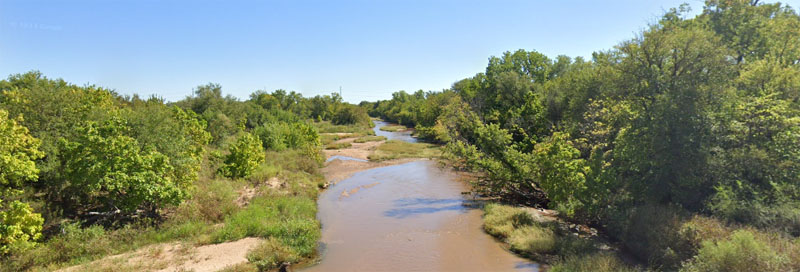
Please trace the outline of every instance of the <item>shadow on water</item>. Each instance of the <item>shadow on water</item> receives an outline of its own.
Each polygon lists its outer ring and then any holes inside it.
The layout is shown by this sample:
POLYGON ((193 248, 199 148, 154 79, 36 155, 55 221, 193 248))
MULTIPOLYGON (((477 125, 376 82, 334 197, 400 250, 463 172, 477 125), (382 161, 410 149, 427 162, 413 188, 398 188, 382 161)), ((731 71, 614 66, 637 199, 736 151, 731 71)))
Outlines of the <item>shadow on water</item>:
POLYGON ((437 207, 422 207, 410 208, 392 209, 384 212, 384 215, 388 217, 393 217, 398 219, 402 219, 416 215, 425 214, 430 214, 445 211, 459 211, 464 214, 467 211, 464 206, 460 205, 449 205, 451 206, 437 207))
POLYGON ((382 214, 387 217, 391 217, 399 219, 403 219, 412 216, 424 214, 431 214, 446 211, 458 211, 461 213, 465 213, 469 210, 479 208, 473 201, 456 198, 443 198, 439 199, 435 198, 402 198, 393 201, 395 208, 386 211, 382 214))
MULTIPOLYGON (((352 271, 538 271, 538 266, 507 251, 493 238, 482 230, 481 208, 483 203, 463 192, 470 190, 466 184, 458 181, 455 173, 439 167, 435 162, 424 160, 366 170, 336 184, 321 193, 318 202, 318 216, 322 225, 322 236, 319 247, 321 258, 318 264, 302 269, 307 272, 352 271), (342 192, 348 192, 348 197, 342 197, 342 192)), ((388 138, 413 141, 408 132, 382 132, 377 135, 385 134, 393 136, 388 138)), ((377 130, 385 123, 378 122, 377 130)))

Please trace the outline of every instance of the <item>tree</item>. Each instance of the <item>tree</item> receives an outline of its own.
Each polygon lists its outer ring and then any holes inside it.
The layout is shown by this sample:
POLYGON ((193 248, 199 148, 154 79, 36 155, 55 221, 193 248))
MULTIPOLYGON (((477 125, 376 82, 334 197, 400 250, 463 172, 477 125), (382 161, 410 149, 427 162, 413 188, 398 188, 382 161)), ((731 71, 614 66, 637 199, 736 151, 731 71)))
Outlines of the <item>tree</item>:
POLYGON ((231 178, 243 178, 249 176, 265 159, 265 155, 262 148, 262 143, 258 136, 247 132, 243 132, 234 143, 229 146, 229 154, 224 159, 224 164, 219 170, 220 173, 225 176, 231 178))
POLYGON ((4 255, 14 251, 32 246, 41 236, 42 225, 44 221, 40 214, 34 212, 27 203, 16 200, 7 201, 18 195, 26 182, 37 180, 39 171, 36 166, 34 161, 45 155, 39 150, 40 141, 30 135, 28 129, 18 124, 23 121, 21 116, 17 120, 9 119, 8 112, 0 109, 0 255, 4 255))
POLYGON ((129 214, 141 209, 153 215, 157 215, 157 209, 165 205, 174 205, 179 203, 187 196, 192 180, 176 178, 168 157, 151 146, 142 147, 136 139, 130 136, 130 130, 126 121, 117 115, 101 124, 90 122, 78 128, 80 135, 74 139, 61 139, 62 150, 61 155, 64 165, 64 178, 69 181, 67 191, 79 207, 89 210, 100 208, 102 212, 114 214, 121 212, 129 214))

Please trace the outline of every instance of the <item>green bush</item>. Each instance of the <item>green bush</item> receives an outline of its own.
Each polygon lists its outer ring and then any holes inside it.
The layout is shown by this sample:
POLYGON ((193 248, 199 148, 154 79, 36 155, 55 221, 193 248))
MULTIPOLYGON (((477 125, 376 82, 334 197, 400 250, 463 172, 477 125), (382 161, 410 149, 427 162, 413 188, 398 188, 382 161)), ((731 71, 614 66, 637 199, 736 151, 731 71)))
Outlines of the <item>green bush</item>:
POLYGON ((704 241, 697 255, 685 266, 680 270, 684 271, 786 271, 787 259, 780 255, 763 241, 757 239, 752 232, 745 230, 737 230, 732 233, 729 239, 716 242, 704 241))
POLYGON ((333 118, 331 120, 333 124, 340 125, 358 125, 369 126, 371 122, 369 117, 364 109, 360 107, 351 105, 342 105, 334 114, 333 118))
POLYGON ((262 148, 262 144, 258 136, 245 132, 234 143, 229 146, 229 153, 224 160, 224 164, 219 170, 220 173, 227 177, 234 178, 243 178, 249 176, 265 159, 264 151, 262 148))
POLYGON ((34 161, 45 155, 39 150, 40 141, 30 135, 28 129, 18 124, 23 118, 9 119, 8 112, 0 109, 0 150, 0 256, 15 252, 22 251, 33 246, 41 237, 42 225, 44 221, 40 214, 34 212, 32 208, 26 203, 16 200, 4 203, 3 199, 10 199, 21 194, 24 184, 38 178, 39 170, 36 166, 34 161))
POLYGON ((254 134, 258 135, 262 142, 264 148, 268 150, 281 151, 287 148, 295 149, 309 146, 317 148, 320 144, 320 137, 315 128, 303 122, 288 123, 284 122, 277 122, 275 123, 267 123, 255 129, 254 134))

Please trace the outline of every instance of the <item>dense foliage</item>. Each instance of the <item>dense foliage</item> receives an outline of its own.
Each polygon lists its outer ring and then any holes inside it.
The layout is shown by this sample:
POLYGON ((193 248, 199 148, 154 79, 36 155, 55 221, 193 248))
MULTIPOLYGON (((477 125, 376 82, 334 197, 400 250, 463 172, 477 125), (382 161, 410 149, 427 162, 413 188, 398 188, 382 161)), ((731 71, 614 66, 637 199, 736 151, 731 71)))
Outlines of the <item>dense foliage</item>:
POLYGON ((40 214, 34 212, 28 204, 16 199, 21 193, 24 183, 36 180, 39 171, 33 161, 43 156, 42 152, 38 150, 40 144, 39 140, 31 136, 26 128, 18 124, 21 119, 9 119, 8 112, 0 109, 0 198, 0 237, 0 254, 7 254, 12 251, 19 251, 32 246, 41 236, 43 220, 40 214))
MULTIPOLYGON (((641 229, 655 225, 676 226, 664 223, 672 218, 681 221, 687 214, 699 213, 791 237, 800 235, 800 76, 800 17, 795 9, 779 3, 708 0, 701 14, 694 18, 685 18, 688 5, 673 9, 635 37, 610 50, 595 52, 591 60, 562 56, 552 59, 535 51, 521 50, 490 58, 486 71, 455 83, 450 91, 438 92, 395 93, 391 100, 361 103, 373 115, 418 128, 420 136, 447 143, 445 154, 456 166, 485 173, 477 188, 485 193, 502 195, 515 200, 559 209, 567 218, 605 228, 628 248, 641 248, 633 253, 656 267, 674 269, 700 249, 700 243, 682 248, 658 242, 676 229, 655 228, 651 234, 641 229), (661 230, 664 235, 650 235, 661 230)), ((703 245, 698 262, 719 257, 709 252, 722 247, 736 249, 736 244, 703 245)), ((737 234, 730 243, 742 243, 748 236, 737 234)), ((707 264, 693 264, 699 269, 707 264)))
POLYGON ((223 166, 218 170, 225 176, 231 178, 241 178, 248 177, 265 159, 260 139, 256 136, 249 133, 243 133, 236 141, 229 146, 229 154, 225 156, 223 166))
MULTIPOLYGON (((333 124, 352 125, 357 130, 369 129, 370 120, 364 109, 344 102, 337 94, 305 98, 297 93, 280 90, 271 93, 256 91, 245 101, 223 95, 220 84, 199 85, 187 99, 172 103, 156 97, 121 96, 110 90, 94 86, 77 86, 58 79, 48 79, 38 72, 11 75, 0 83, 0 244, 0 271, 51 269, 133 249, 149 244, 181 239, 191 239, 199 243, 220 242, 243 237, 218 234, 212 226, 227 221, 255 222, 252 217, 273 211, 270 203, 281 203, 282 212, 272 217, 294 217, 291 224, 263 225, 270 230, 242 234, 267 238, 286 252, 277 257, 297 260, 312 257, 319 233, 314 200, 323 180, 317 170, 321 161, 321 141, 317 128, 333 124), (238 191, 258 192, 256 204, 244 209, 238 191), (301 202, 304 209, 283 209, 301 202), (303 225, 303 235, 296 235, 298 223, 303 225), (284 185, 273 187, 276 181, 284 185), (262 185, 268 189, 253 189, 262 185)), ((254 263, 264 263, 274 255, 253 256, 254 263)), ((236 223, 225 223, 231 229, 239 227, 236 223)), ((283 220, 271 217, 260 220, 283 220)))

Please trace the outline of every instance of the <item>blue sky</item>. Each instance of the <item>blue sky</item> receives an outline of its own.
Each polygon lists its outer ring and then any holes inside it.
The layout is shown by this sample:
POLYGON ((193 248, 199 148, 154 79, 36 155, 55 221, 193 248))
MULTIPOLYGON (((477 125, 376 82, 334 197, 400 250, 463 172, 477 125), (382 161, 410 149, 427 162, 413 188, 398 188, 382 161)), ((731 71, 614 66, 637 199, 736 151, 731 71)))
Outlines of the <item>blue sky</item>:
POLYGON ((554 1, 448 1, 444 0, 414 1, 121 1, 114 0, 73 1, 0 0, 0 77, 38 69, 50 78, 61 78, 80 85, 93 84, 113 89, 122 94, 158 95, 172 101, 184 98, 198 85, 210 82, 221 83, 224 92, 242 98, 259 89, 282 89, 298 91, 307 96, 330 93, 342 87, 345 100, 352 102, 390 98, 391 93, 398 90, 439 90, 450 87, 453 82, 484 70, 488 57, 510 50, 533 49, 548 55, 590 56, 593 51, 607 49, 632 36, 670 8, 687 1, 697 14, 703 7, 699 0, 554 1))

